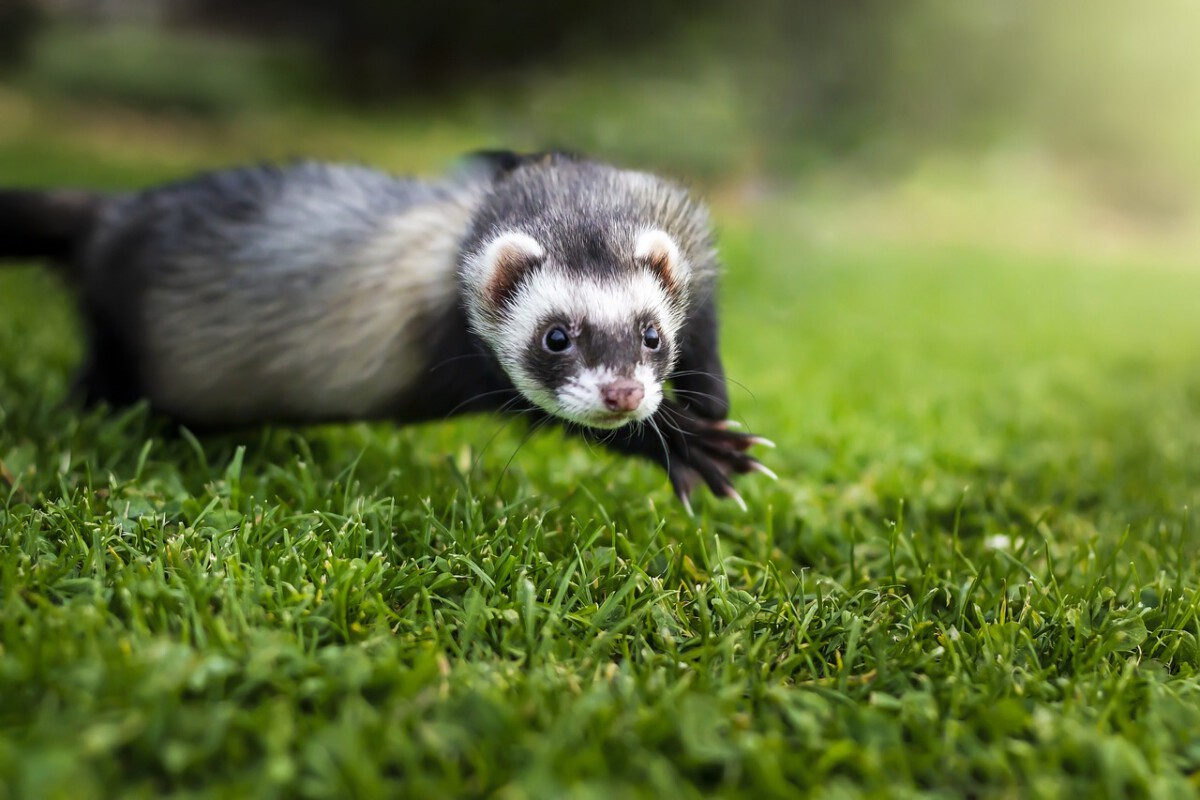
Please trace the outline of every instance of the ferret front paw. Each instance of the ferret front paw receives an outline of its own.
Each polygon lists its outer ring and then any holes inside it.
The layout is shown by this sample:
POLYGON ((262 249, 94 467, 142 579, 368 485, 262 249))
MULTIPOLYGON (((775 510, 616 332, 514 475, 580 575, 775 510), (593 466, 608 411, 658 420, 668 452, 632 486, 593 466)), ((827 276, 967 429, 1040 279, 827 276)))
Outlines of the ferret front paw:
POLYGON ((690 514, 690 496, 699 483, 705 483, 715 496, 732 499, 745 512, 747 504, 733 486, 732 477, 757 471, 777 481, 775 473, 747 451, 757 445, 775 447, 774 443, 765 438, 741 431, 737 423, 727 420, 713 420, 702 418, 668 401, 663 403, 657 426, 665 441, 667 456, 665 465, 674 490, 690 514))

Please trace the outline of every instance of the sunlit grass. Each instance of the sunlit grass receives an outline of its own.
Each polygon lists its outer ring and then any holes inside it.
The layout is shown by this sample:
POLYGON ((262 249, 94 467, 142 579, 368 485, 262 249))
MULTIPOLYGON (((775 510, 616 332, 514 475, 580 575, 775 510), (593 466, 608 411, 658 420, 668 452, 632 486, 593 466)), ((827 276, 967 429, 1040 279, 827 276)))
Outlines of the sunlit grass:
MULTIPOLYGON (((1200 498, 1200 275, 1126 257, 1122 268, 1080 250, 1034 256, 995 240, 977 248, 924 236, 821 237, 788 197, 719 203, 725 260, 723 333, 737 416, 780 444, 763 457, 782 479, 740 483, 751 513, 706 500, 687 518, 657 471, 549 434, 533 437, 492 417, 400 430, 384 425, 272 430, 195 441, 136 410, 109 417, 60 407, 78 345, 68 301, 49 275, 28 268, 0 271, 0 796, 349 795, 657 796, 900 793, 1030 796, 1191 796, 1200 765, 1197 534, 1190 510, 1200 498)), ((13 134, 0 146, 0 178, 130 185, 167 176, 197 161, 235 159, 258 134, 235 127, 228 142, 161 135, 156 158, 104 157, 105 147, 83 133, 13 134)), ((441 163, 441 147, 414 133, 412 165, 441 163)))

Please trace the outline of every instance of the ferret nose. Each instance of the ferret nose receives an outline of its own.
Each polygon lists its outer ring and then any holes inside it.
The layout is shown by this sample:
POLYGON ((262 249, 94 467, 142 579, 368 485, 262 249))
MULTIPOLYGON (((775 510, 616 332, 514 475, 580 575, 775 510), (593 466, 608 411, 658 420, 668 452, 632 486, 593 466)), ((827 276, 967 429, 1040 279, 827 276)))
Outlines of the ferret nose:
POLYGON ((601 388, 601 393, 605 406, 611 411, 634 411, 639 407, 645 394, 643 384, 635 379, 624 378, 613 381, 601 388))

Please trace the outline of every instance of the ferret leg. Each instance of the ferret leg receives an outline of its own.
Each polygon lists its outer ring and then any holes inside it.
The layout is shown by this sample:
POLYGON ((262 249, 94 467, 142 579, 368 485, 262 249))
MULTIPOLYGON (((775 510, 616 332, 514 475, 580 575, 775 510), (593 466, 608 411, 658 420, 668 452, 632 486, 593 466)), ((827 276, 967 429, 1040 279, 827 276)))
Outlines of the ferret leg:
POLYGON ((74 377, 71 393, 73 398, 85 406, 92 406, 105 403, 115 408, 131 405, 141 399, 142 394, 135 359, 119 335, 112 329, 93 318, 89 327, 88 351, 83 363, 74 377))

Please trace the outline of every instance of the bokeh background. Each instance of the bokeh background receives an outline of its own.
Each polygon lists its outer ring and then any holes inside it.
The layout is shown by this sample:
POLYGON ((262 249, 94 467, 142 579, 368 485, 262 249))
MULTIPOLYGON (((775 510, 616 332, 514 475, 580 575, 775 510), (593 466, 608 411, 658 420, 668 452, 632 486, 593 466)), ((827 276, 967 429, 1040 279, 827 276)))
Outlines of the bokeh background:
POLYGON ((686 177, 742 208, 780 196, 806 205, 791 221, 820 237, 920 237, 975 242, 986 239, 1038 250, 1073 248, 1108 257, 1148 253, 1185 257, 1195 250, 1200 158, 1200 62, 1192 43, 1200 11, 1183 0, 1138 7, 1116 0, 984 3, 750 0, 738 3, 619 0, 598 6, 539 2, 337 0, 7 0, 0 9, 0 134, 6 179, 50 177, 36 161, 37 147, 63 147, 82 161, 161 163, 166 171, 249 158, 300 154, 361 159, 396 169, 431 169, 470 146, 564 146, 686 177))
MULTIPOLYGON (((540 2, 392 2, 388 0, 7 0, 0 8, 0 182, 135 187, 227 164, 301 156, 360 161, 404 173, 436 174, 471 149, 564 147, 674 176, 696 187, 712 204, 728 269, 723 294, 727 352, 737 411, 792 437, 788 450, 823 464, 859 423, 889 457, 889 442, 935 440, 928 416, 947 426, 947 407, 975 437, 998 436, 969 398, 976 395, 1004 408, 1072 406, 1063 393, 1104 396, 1103 379, 1148 393, 1125 402, 1129 414, 1154 416, 1153 386, 1190 386, 1174 369, 1195 356, 1192 295, 1200 243, 1200 61, 1193 44, 1200 8, 1181 0, 1136 7, 1120 0, 983 3, 875 0, 615 1, 599 6, 540 2), (912 425, 909 433, 878 409, 882 402, 912 425), (1132 362, 1145 368, 1115 377, 1132 362)), ((62 333, 74 320, 52 279, 25 273, 8 290, 57 299, 62 318, 44 354, 12 368, 28 372, 25 386, 64 386, 78 349, 62 333)), ((18 330, 21 342, 39 336, 39 319, 18 330)))
MULTIPOLYGON (((1200 59, 1193 46, 1200 8, 1181 0, 1135 8, 1120 0, 984 3, 749 0, 741 3, 616 0, 601 7, 548 3, 231 0, 7 0, 0 8, 0 181, 6 184, 135 187, 227 164, 300 156, 359 161, 404 173, 437 173, 471 149, 564 147, 681 178, 711 201, 727 268, 722 297, 726 352, 736 414, 784 442, 779 461, 799 482, 784 485, 790 502, 807 502, 813 489, 840 497, 846 468, 881 508, 922 491, 953 498, 962 486, 1008 468, 996 460, 1024 438, 1060 433, 1055 457, 1072 482, 1079 462, 1101 483, 1122 469, 1137 478, 1122 498, 1177 509, 1182 499, 1155 487, 1154 470, 1189 463, 1192 439, 1177 433, 1174 449, 1148 444, 1171 438, 1172 418, 1194 418, 1200 195, 1200 59), (890 489, 876 487, 878 462, 895 471, 890 489)), ((11 340, 32 355, 5 366, 8 397, 63 394, 79 349, 67 296, 47 273, 9 270, 3 280, 14 310, 3 320, 11 340)), ((451 427, 431 449, 450 449, 481 434, 451 427)))
MULTIPOLYGON (((1180 508, 1190 500, 1159 478, 1194 474, 1200 279, 1200 57, 1192 46, 1200 7, 1176 0, 1136 8, 1119 0, 983 3, 749 0, 741 3, 616 0, 601 7, 540 2, 338 0, 9 0, 0 6, 0 183, 132 188, 223 165, 299 156, 358 161, 403 173, 436 174, 473 148, 567 148, 673 176, 695 187, 712 205, 727 270, 722 290, 724 348, 736 415, 783 444, 773 463, 791 477, 773 491, 802 527, 807 509, 833 525, 919 497, 953 505, 964 487, 1032 468, 1028 501, 1040 503, 1066 485, 1109 491, 1146 512, 1180 508)), ((80 343, 68 296, 48 272, 20 268, 0 274, 10 310, 0 321, 11 357, 0 371, 0 420, 17 432, 62 427, 19 398, 64 396, 80 343)), ((493 419, 414 434, 419 446, 437 454, 491 438, 493 419)), ((509 431, 494 441, 500 460, 527 446, 515 470, 557 454, 555 438, 525 441, 509 431)), ((596 454, 577 449, 564 483, 593 474, 596 454)), ((629 486, 658 485, 658 473, 634 467, 629 486)), ((38 453, 44 434, 18 436, 20 452, 38 453)), ((1125 508, 1111 511, 1116 526, 1132 521, 1125 508)), ((835 535, 828 556, 845 556, 835 535)))

